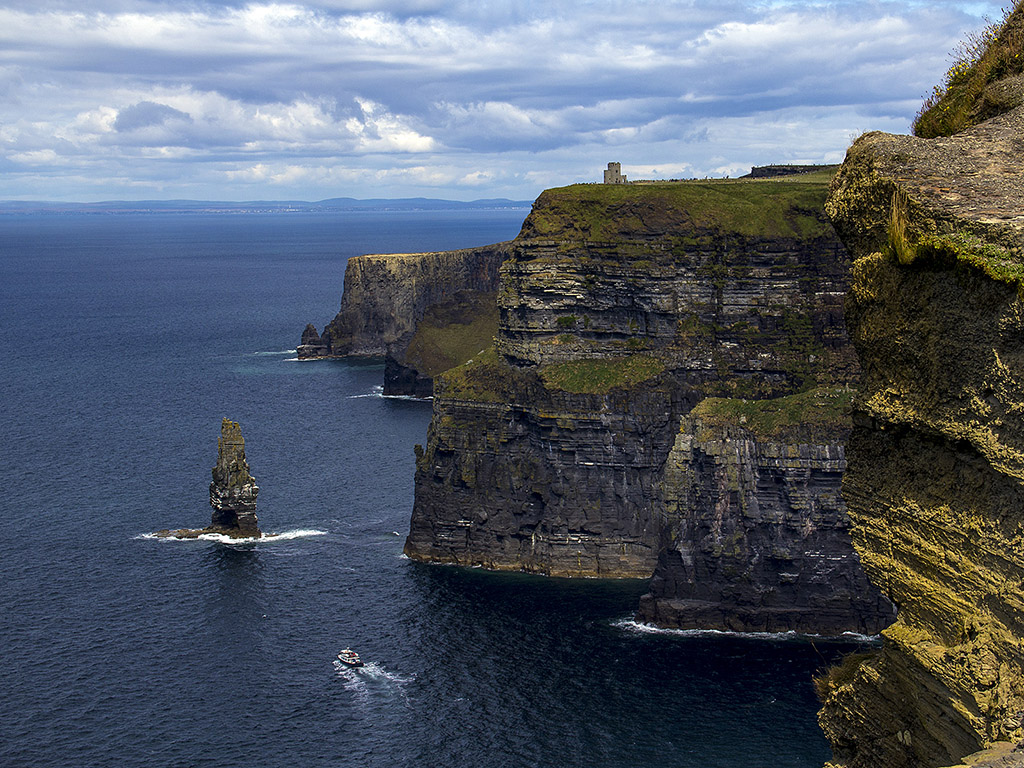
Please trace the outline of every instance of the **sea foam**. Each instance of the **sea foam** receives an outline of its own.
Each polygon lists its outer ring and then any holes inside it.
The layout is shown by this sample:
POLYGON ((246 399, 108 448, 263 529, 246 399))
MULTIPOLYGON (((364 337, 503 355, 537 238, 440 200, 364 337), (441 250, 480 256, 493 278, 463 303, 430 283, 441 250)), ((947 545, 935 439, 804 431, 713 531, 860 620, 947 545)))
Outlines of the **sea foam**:
POLYGON ((839 635, 824 635, 791 631, 774 633, 768 632, 743 632, 708 629, 686 629, 664 628, 627 619, 612 623, 615 627, 625 631, 640 634, 675 635, 685 637, 730 637, 761 640, 780 641, 837 640, 851 642, 871 643, 880 642, 881 637, 877 635, 868 635, 852 632, 845 632, 839 635))
POLYGON ((248 538, 237 538, 215 533, 202 534, 195 538, 180 538, 172 536, 159 536, 154 533, 146 533, 135 536, 136 539, 153 539, 163 541, 185 542, 192 541, 211 541, 228 545, 243 545, 262 544, 327 535, 328 531, 316 529, 298 529, 291 531, 286 531, 279 533, 268 533, 259 538, 252 537, 248 538))

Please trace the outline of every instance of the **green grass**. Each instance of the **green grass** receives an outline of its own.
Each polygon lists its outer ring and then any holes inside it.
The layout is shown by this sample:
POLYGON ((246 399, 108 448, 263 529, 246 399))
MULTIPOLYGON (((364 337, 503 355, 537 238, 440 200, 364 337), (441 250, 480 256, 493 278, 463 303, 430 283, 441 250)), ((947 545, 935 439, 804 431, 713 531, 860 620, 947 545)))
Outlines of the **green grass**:
POLYGON ((690 415, 700 418, 705 425, 711 427, 738 424, 762 439, 780 439, 792 434, 796 430, 810 430, 821 438, 837 437, 846 433, 849 429, 853 390, 845 387, 824 387, 789 396, 763 400, 751 400, 728 398, 706 398, 695 407, 690 415))
POLYGON ((552 364, 541 369, 541 378, 547 387, 575 393, 605 394, 616 388, 630 388, 659 374, 665 370, 664 363, 656 357, 640 354, 625 357, 607 358, 596 358, 552 364))
POLYGON ((499 355, 492 345, 464 364, 452 368, 439 375, 435 381, 435 392, 440 389, 446 398, 499 403, 508 401, 513 383, 514 372, 499 355))
POLYGON ((420 322, 405 354, 405 362, 424 374, 433 377, 468 360, 482 350, 491 346, 498 329, 498 310, 494 293, 476 293, 464 292, 450 303, 429 308, 420 322))
POLYGON ((926 235, 912 242, 907 237, 905 223, 900 224, 900 216, 896 213, 897 205, 894 199, 894 213, 890 222, 888 250, 889 255, 904 265, 920 262, 956 263, 978 269, 993 280, 1024 288, 1024 266, 1013 250, 984 240, 970 233, 961 231, 939 235, 926 235))
POLYGON ((989 25, 980 32, 969 36, 955 53, 955 61, 946 74, 943 83, 937 86, 923 105, 913 124, 913 134, 925 138, 954 135, 975 123, 992 115, 979 110, 983 92, 987 86, 1005 77, 1024 73, 1024 3, 1019 0, 1006 11, 1002 20, 989 25))
POLYGON ((689 237, 701 232, 732 234, 755 237, 790 237, 805 239, 831 234, 831 226, 823 212, 823 205, 833 171, 828 170, 792 177, 751 180, 711 180, 632 185, 582 184, 548 190, 541 194, 523 227, 523 236, 530 238, 607 242, 629 238, 631 233, 689 237))

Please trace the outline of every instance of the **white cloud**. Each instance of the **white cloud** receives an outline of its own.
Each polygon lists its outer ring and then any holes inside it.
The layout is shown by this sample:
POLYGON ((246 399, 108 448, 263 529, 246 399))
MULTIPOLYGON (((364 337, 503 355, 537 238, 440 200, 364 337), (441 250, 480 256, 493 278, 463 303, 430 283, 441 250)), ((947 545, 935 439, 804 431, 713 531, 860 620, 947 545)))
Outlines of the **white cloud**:
POLYGON ((59 159, 57 153, 51 149, 38 150, 14 153, 8 157, 15 162, 30 165, 52 165, 59 159))
POLYGON ((49 0, 47 5, 9 0, 0 7, 0 151, 10 170, 0 181, 0 196, 101 194, 108 198, 142 188, 249 198, 264 184, 289 197, 331 195, 341 183, 366 196, 392 193, 495 194, 532 198, 545 185, 595 178, 610 153, 642 174, 729 173, 752 163, 841 158, 853 131, 875 128, 906 130, 923 94, 940 78, 957 39, 1000 10, 995 3, 845 2, 633 2, 552 0, 477 4, 468 0, 323 0, 194 5, 122 0, 49 0))

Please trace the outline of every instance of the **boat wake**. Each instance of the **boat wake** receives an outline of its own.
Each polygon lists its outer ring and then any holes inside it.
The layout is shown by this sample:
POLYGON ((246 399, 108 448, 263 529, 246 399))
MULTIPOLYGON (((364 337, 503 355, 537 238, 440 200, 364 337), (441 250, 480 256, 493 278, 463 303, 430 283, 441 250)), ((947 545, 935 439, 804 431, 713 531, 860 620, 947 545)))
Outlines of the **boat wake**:
POLYGON ((416 675, 401 675, 387 670, 377 662, 365 662, 364 666, 356 668, 349 667, 338 660, 333 660, 336 676, 342 681, 343 688, 355 695, 357 699, 364 701, 376 696, 400 697, 408 701, 405 686, 416 679, 416 675))
POLYGON ((828 636, 819 634, 799 633, 792 631, 775 633, 767 632, 742 632, 705 629, 682 629, 664 628, 627 619, 613 622, 613 626, 624 631, 636 634, 647 634, 670 635, 685 637, 727 637, 775 641, 799 641, 822 640, 867 643, 880 642, 880 637, 851 632, 828 636))

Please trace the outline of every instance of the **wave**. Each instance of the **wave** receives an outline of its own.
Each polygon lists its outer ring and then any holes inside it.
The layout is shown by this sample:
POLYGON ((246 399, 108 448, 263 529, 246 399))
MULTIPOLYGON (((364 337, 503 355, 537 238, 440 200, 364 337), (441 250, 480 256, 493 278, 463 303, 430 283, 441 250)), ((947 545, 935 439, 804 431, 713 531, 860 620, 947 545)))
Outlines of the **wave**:
POLYGON ((383 385, 376 385, 372 388, 370 393, 353 395, 350 395, 348 399, 373 398, 378 398, 383 397, 383 385))
POLYGON ((348 399, 371 398, 376 398, 394 400, 399 400, 419 402, 433 401, 433 397, 418 397, 407 395, 392 395, 384 394, 382 385, 375 385, 369 393, 350 395, 348 399))
POLYGON ((665 628, 628 619, 613 622, 614 627, 637 634, 658 634, 688 637, 725 637, 777 641, 838 640, 850 642, 871 643, 881 642, 881 635, 867 635, 849 631, 836 635, 825 635, 792 631, 774 633, 770 632, 745 632, 708 629, 685 629, 665 628))
POLYGON ((202 534, 195 538, 179 538, 172 536, 158 536, 154 533, 146 533, 135 536, 136 539, 152 539, 163 541, 185 542, 190 541, 212 541, 228 545, 240 545, 265 544, 283 541, 327 535, 328 531, 316 529, 299 529, 291 531, 286 531, 279 533, 268 533, 259 538, 237 538, 215 533, 202 534))
POLYGON ((251 353, 254 356, 276 356, 290 354, 296 354, 298 349, 286 349, 288 350, 272 351, 259 351, 251 353))

